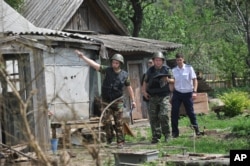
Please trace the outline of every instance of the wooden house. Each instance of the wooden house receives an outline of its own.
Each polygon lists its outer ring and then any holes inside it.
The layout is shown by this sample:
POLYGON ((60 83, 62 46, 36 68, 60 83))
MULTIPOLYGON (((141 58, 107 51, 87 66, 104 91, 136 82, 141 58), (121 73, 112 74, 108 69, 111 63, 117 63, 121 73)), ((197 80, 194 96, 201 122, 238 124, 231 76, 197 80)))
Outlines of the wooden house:
POLYGON ((120 22, 109 9, 107 5, 102 0, 77 0, 73 1, 63 0, 52 1, 48 0, 26 0, 23 10, 23 16, 18 13, 3 1, 0 1, 1 12, 2 12, 0 35, 0 44, 1 65, 6 72, 1 72, 0 76, 1 80, 1 90, 0 94, 1 104, 1 116, 2 142, 12 145, 26 139, 22 131, 22 124, 18 124, 21 117, 20 112, 20 99, 30 104, 26 111, 33 134, 41 145, 47 144, 49 139, 48 126, 48 110, 54 113, 52 121, 62 121, 88 119, 93 113, 93 102, 95 97, 100 95, 101 79, 100 74, 92 69, 84 62, 78 58, 74 52, 75 49, 81 50, 89 57, 103 64, 109 64, 109 58, 115 53, 121 53, 125 59, 125 63, 124 68, 129 72, 133 89, 136 95, 137 108, 133 111, 134 118, 138 119, 147 117, 144 109, 142 105, 140 79, 142 74, 146 69, 146 61, 156 51, 169 52, 179 47, 182 45, 169 42, 140 38, 136 38, 127 36, 127 31, 120 22), (21 98, 17 98, 14 90, 11 88, 10 83, 14 86, 21 98))
MULTIPOLYGON (((115 53, 121 53, 125 59, 125 68, 129 73, 132 84, 136 97, 137 108, 133 112, 133 117, 136 119, 147 118, 146 107, 142 103, 142 99, 140 81, 141 76, 146 70, 146 61, 153 56, 151 55, 156 51, 169 52, 179 47, 182 45, 169 42, 153 40, 152 39, 136 38, 128 36, 128 31, 124 26, 115 16, 103 0, 80 0, 72 1, 60 0, 54 1, 46 0, 42 1, 38 0, 30 0, 23 6, 23 16, 29 20, 32 23, 38 27, 46 28, 68 32, 84 34, 102 43, 101 57, 104 58, 108 58, 115 53)), ((103 62, 102 58, 101 62, 103 62)))

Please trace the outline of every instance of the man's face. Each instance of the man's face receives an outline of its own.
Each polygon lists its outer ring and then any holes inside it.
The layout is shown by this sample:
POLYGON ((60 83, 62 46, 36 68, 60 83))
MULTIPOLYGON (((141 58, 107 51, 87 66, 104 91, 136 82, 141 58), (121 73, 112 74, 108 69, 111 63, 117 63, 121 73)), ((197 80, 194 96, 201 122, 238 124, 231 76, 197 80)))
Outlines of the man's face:
POLYGON ((184 62, 184 59, 182 58, 176 58, 176 62, 178 66, 182 66, 184 62))
POLYGON ((111 63, 112 67, 112 68, 117 69, 121 68, 120 67, 120 62, 116 60, 112 60, 112 65, 111 63))
POLYGON ((161 58, 154 58, 154 60, 153 60, 155 68, 161 68, 164 62, 165 61, 161 58))

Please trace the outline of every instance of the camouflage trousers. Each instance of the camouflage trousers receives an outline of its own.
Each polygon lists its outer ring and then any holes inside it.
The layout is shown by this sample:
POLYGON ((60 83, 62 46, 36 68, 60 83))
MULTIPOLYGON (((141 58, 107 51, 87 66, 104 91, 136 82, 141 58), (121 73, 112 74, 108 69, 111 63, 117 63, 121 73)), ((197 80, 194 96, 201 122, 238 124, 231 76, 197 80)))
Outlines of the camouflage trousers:
POLYGON ((152 135, 152 139, 160 139, 162 134, 166 137, 168 137, 170 134, 169 117, 168 113, 170 109, 169 96, 162 97, 156 96, 151 96, 149 103, 149 107, 148 112, 151 129, 152 135))
MULTIPOLYGON (((106 133, 106 137, 107 141, 108 141, 112 140, 115 136, 116 134, 116 139, 117 143, 124 142, 125 140, 123 130, 123 103, 122 101, 118 101, 111 105, 105 112, 103 116, 103 118, 102 122, 104 126, 104 129, 106 133), (112 124, 112 120, 114 120, 114 125, 112 124)), ((107 105, 108 104, 103 104, 103 108, 105 108, 107 105)))

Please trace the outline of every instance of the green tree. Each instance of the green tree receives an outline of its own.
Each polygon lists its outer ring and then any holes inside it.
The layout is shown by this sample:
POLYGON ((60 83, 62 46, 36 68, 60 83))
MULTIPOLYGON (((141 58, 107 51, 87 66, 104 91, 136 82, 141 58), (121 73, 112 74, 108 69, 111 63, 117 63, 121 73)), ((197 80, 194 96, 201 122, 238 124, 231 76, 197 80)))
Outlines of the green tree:
POLYGON ((121 20, 126 24, 132 35, 132 36, 137 37, 138 37, 142 26, 142 22, 144 17, 144 11, 146 7, 156 2, 156 0, 139 0, 141 1, 135 0, 106 0, 112 9, 113 11, 118 17, 121 20))
POLYGON ((247 46, 248 52, 246 57, 245 58, 246 63, 250 69, 250 18, 250 1, 248 0, 226 0, 228 1, 220 0, 215 0, 215 4, 219 9, 218 15, 219 14, 226 20, 230 23, 229 24, 234 31, 234 32, 240 34, 238 35, 242 35, 243 39, 247 44, 247 46))
POLYGON ((165 0, 158 4, 148 7, 146 13, 142 30, 140 34, 144 37, 155 38, 155 39, 178 42, 183 44, 184 46, 181 51, 185 52, 187 62, 194 65, 196 70, 200 70, 204 73, 223 73, 220 75, 229 80, 235 72, 239 76, 244 76, 246 70, 246 65, 244 65, 247 52, 247 47, 242 37, 242 33, 237 33, 232 27, 234 23, 234 19, 227 20, 219 14, 218 8, 211 2, 190 0, 188 1, 174 1, 170 2, 165 0))

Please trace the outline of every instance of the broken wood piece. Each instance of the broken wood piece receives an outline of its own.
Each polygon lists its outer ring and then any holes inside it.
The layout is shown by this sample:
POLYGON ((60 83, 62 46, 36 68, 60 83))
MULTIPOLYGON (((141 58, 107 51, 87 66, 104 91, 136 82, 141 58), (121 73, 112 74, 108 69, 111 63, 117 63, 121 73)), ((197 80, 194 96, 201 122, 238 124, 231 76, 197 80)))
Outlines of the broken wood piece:
POLYGON ((123 126, 124 134, 131 135, 129 136, 135 137, 134 133, 132 131, 127 123, 123 123, 123 126))
POLYGON ((18 145, 11 146, 11 148, 16 150, 18 151, 25 150, 23 149, 27 148, 27 144, 16 144, 18 145))

